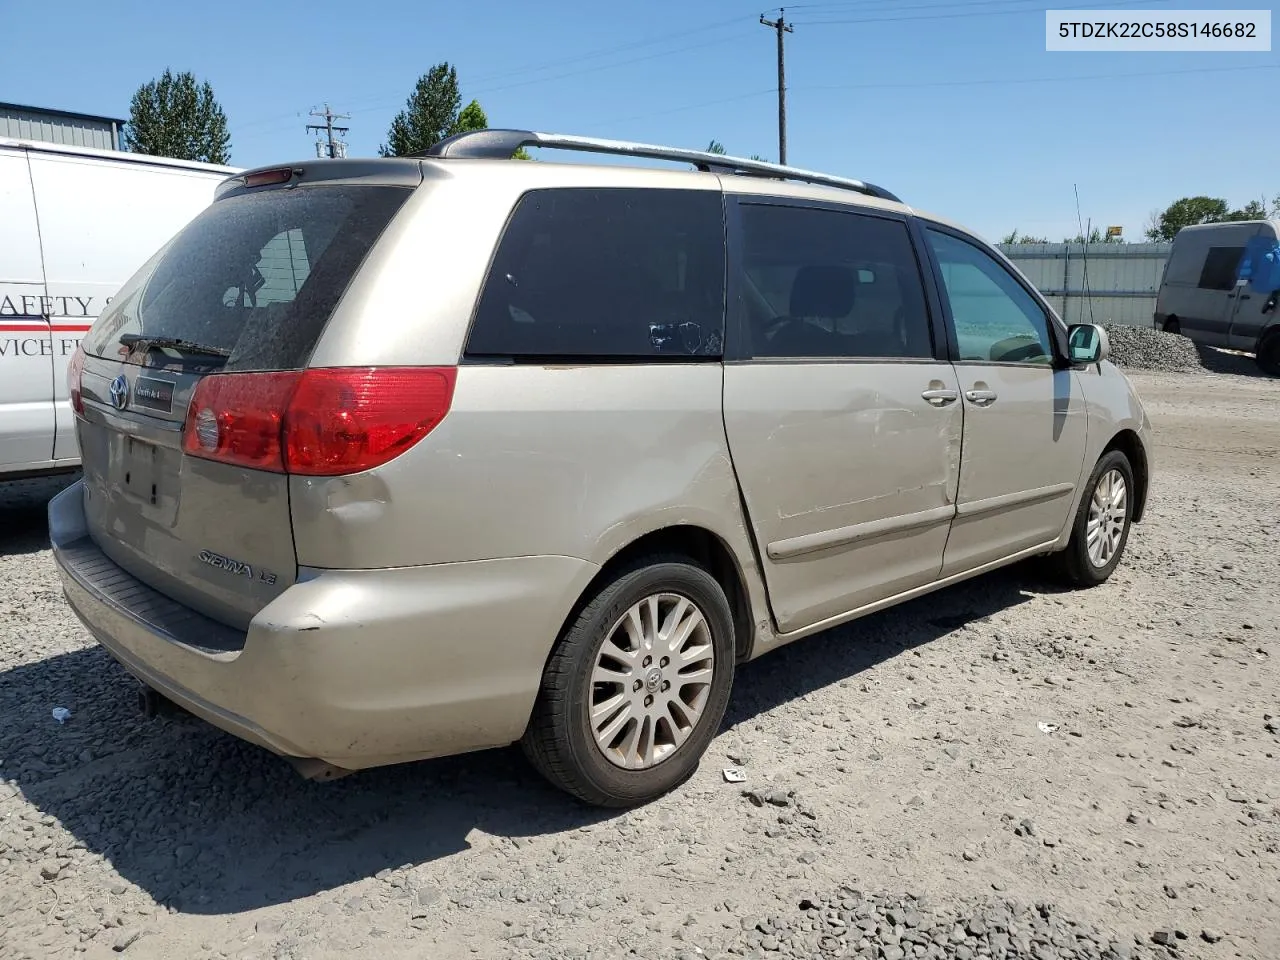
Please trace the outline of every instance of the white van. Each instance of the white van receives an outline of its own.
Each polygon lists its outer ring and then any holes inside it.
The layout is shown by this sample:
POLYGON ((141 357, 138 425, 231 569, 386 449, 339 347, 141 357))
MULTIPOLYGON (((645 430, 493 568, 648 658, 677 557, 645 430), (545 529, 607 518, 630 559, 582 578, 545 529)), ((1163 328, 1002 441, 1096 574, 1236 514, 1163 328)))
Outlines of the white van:
POLYGON ((1198 343, 1255 353, 1259 365, 1268 373, 1280 376, 1280 311, 1277 307, 1277 291, 1280 287, 1280 223, 1262 220, 1197 225, 1183 228, 1176 235, 1158 295, 1154 320, 1155 328, 1187 336, 1198 343))
POLYGON ((212 201, 215 187, 237 169, 129 153, 0 138, 0 480, 74 469, 79 461, 66 381, 66 368, 78 342, 119 287, 181 228, 212 201))

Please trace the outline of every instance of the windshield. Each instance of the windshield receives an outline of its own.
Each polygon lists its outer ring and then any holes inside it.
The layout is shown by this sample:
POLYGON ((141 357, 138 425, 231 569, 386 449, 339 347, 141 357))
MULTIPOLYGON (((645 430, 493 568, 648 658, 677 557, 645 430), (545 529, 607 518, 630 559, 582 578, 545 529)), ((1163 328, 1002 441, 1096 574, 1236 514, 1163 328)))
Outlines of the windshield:
POLYGON ((85 352, 151 366, 186 359, 227 370, 286 369, 302 367, 362 260, 411 191, 404 187, 319 184, 245 194, 215 201, 156 254, 117 295, 84 341, 85 352))

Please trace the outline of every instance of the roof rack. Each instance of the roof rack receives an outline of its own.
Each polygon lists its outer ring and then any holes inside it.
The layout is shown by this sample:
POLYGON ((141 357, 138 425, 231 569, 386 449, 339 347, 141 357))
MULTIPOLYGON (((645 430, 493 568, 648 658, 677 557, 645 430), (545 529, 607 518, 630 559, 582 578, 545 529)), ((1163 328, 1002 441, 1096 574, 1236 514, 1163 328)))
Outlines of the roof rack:
POLYGON ((485 129, 453 135, 412 156, 424 158, 509 159, 519 148, 530 146, 692 163, 699 171, 727 174, 758 176, 796 181, 851 190, 894 202, 902 202, 898 197, 881 187, 858 180, 833 176, 792 167, 702 151, 622 141, 509 129, 485 129))

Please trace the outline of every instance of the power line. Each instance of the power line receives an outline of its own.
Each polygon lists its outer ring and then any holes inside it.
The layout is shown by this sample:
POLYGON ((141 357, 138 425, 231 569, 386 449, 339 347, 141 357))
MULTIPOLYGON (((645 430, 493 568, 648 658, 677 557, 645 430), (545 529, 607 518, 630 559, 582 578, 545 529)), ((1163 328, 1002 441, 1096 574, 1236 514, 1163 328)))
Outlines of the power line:
MULTIPOLYGON (((1037 5, 1004 10, 976 10, 969 7, 960 7, 958 12, 948 12, 924 14, 916 16, 877 16, 842 19, 820 19, 800 21, 800 25, 833 25, 922 21, 948 19, 962 19, 1046 12, 1049 8, 1037 5)), ((1090 9, 1112 9, 1164 3, 1169 0, 1113 0, 1113 2, 1091 4, 1090 9)), ((897 10, 924 10, 937 9, 957 11, 957 4, 953 3, 925 4, 909 7, 898 7, 897 10)), ((1027 0, 978 0, 982 5, 1021 3, 1027 0)))
POLYGON ((785 21, 785 11, 780 7, 777 21, 770 21, 764 15, 760 15, 760 23, 775 30, 777 43, 778 107, 779 164, 786 165, 786 132, 785 37, 786 33, 794 32, 793 27, 785 21))
MULTIPOLYGON (((1110 74, 1018 78, 1018 83, 1064 83, 1101 80, 1109 81, 1190 74, 1280 69, 1280 64, 1256 64, 1236 67, 1209 67, 1110 74)), ((869 89, 907 89, 983 85, 1009 84, 1008 77, 986 79, 925 81, 921 82, 852 84, 848 85, 807 85, 796 89, 803 91, 854 90, 869 89)), ((768 88, 636 115, 611 119, 595 126, 603 128, 746 100, 775 93, 775 88, 768 88)))
POLYGON ((326 101, 324 112, 312 110, 309 115, 324 118, 325 124, 310 124, 306 126, 307 132, 325 132, 327 139, 318 137, 316 143, 317 157, 326 157, 332 159, 345 157, 347 144, 339 139, 335 139, 335 133, 341 135, 348 133, 350 128, 342 126, 335 126, 334 120, 350 119, 349 114, 334 114, 326 101))
MULTIPOLYGON (((742 35, 735 35, 700 42, 627 59, 552 75, 514 81, 493 86, 484 86, 477 88, 468 88, 467 95, 476 97, 513 88, 556 81, 657 59, 685 52, 738 41, 742 35)), ((403 99, 394 100, 366 101, 352 112, 361 113, 397 106, 403 103, 403 99)))
POLYGON ((684 104, 680 106, 634 116, 613 118, 595 126, 605 128, 646 119, 736 102, 777 93, 775 87, 769 88, 691 104, 684 104))
MULTIPOLYGON (((1190 68, 1178 70, 1148 71, 1123 73, 1023 78, 1019 76, 1015 82, 1019 85, 1029 83, 1068 83, 1090 80, 1118 80, 1191 74, 1280 69, 1280 64, 1257 64, 1248 66, 1190 68)), ((1003 84, 1007 86, 1010 82, 1008 77, 984 79, 959 79, 917 82, 806 86, 800 89, 808 91, 852 90, 869 89, 905 89, 1003 84)))
POLYGON ((655 45, 703 33, 711 32, 730 25, 740 24, 740 18, 736 17, 692 28, 659 35, 613 47, 602 48, 570 58, 560 58, 469 78, 473 82, 482 83, 569 65, 655 45))
MULTIPOLYGON (((481 84, 595 60, 618 53, 657 45, 741 23, 739 16, 684 30, 668 33, 618 46, 602 48, 572 57, 564 57, 538 64, 533 64, 469 78, 468 82, 481 84)), ((538 78, 470 91, 475 94, 499 91, 530 83, 538 83, 575 76, 729 42, 741 38, 741 31, 738 36, 720 38, 651 53, 644 56, 547 77, 538 78)), ((381 96, 351 101, 348 108, 360 112, 402 104, 403 98, 392 102, 381 96)), ((281 123, 295 118, 298 114, 292 113, 254 119, 238 124, 237 129, 241 130, 281 123)))

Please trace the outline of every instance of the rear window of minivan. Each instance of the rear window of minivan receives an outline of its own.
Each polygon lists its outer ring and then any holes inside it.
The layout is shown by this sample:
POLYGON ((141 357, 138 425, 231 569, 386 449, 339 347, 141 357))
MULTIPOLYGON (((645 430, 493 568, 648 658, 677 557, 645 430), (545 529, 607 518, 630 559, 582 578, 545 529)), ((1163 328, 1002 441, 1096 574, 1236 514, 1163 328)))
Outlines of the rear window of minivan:
POLYGON ((191 354, 206 364, 216 352, 229 355, 212 363, 225 371, 294 369, 303 365, 364 257, 412 191, 403 187, 338 184, 322 184, 236 195, 215 201, 172 239, 119 293, 84 342, 86 354, 124 358, 134 337, 177 338, 210 349, 210 354, 191 354))

